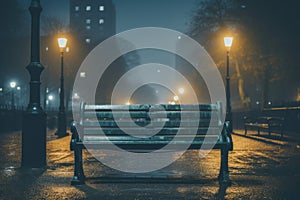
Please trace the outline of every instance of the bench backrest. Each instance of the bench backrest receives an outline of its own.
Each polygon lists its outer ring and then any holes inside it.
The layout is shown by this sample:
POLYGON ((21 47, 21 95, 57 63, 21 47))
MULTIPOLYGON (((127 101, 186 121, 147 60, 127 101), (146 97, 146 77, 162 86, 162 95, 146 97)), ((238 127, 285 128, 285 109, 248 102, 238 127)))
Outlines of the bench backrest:
POLYGON ((152 139, 152 141, 160 139, 166 140, 171 139, 180 131, 180 133, 187 137, 195 135, 199 139, 209 134, 212 137, 220 138, 223 127, 221 102, 214 104, 186 105, 174 105, 164 104, 156 105, 144 104, 122 105, 81 105, 80 124, 83 130, 80 136, 81 140, 83 141, 100 139, 100 137, 107 137, 111 140, 140 140, 141 138, 147 140, 152 139), (99 132, 99 124, 103 132, 104 133, 99 132))

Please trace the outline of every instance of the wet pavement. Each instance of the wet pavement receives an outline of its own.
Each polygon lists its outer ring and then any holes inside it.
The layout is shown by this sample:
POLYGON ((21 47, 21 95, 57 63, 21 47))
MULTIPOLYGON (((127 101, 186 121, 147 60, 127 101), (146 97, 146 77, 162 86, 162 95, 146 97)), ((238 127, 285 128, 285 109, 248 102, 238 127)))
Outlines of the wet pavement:
POLYGON ((300 141, 290 137, 282 139, 277 137, 258 136, 250 132, 248 137, 243 136, 242 131, 236 130, 237 134, 233 135, 234 145, 234 151, 230 152, 229 161, 230 177, 232 181, 232 185, 228 187, 220 186, 217 180, 220 162, 220 153, 217 149, 212 151, 204 158, 200 159, 197 151, 188 151, 178 160, 169 166, 156 172, 141 174, 131 174, 119 172, 104 166, 85 151, 84 156, 84 167, 87 178, 86 185, 76 186, 71 186, 70 182, 73 174, 73 152, 69 151, 69 145, 70 137, 55 139, 54 132, 48 132, 47 153, 47 161, 48 165, 46 169, 24 170, 20 169, 21 151, 21 132, 0 133, 0 199, 92 199, 141 200, 162 199, 166 200, 189 199, 300 199, 300 186, 300 141))

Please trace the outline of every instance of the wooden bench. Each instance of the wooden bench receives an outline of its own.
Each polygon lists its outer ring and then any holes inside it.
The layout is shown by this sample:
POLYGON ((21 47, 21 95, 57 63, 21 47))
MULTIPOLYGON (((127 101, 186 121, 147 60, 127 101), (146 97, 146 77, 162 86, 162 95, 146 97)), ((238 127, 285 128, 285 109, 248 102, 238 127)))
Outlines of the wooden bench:
POLYGON ((231 135, 228 130, 229 122, 223 123, 221 119, 222 113, 222 108, 220 103, 215 104, 187 105, 151 105, 147 104, 125 105, 85 105, 81 106, 80 117, 79 122, 73 122, 71 126, 72 137, 71 142, 71 148, 74 152, 74 176, 71 182, 72 185, 84 184, 85 178, 83 167, 82 152, 86 144, 90 144, 101 145, 101 149, 105 149, 112 142, 122 149, 139 152, 157 150, 172 142, 172 146, 188 145, 188 149, 199 149, 207 144, 211 141, 213 149, 220 149, 221 153, 221 164, 219 176, 219 181, 223 183, 229 183, 228 160, 228 151, 232 150, 233 145, 231 135), (138 134, 145 126, 149 125, 149 129, 160 128, 158 133, 149 137, 134 137, 124 133, 119 127, 118 124, 126 127, 128 124, 128 130, 138 134), (176 138, 176 142, 172 141, 179 130, 184 133, 184 137, 176 138), (138 126, 134 126, 130 125, 129 120, 133 120, 138 126), (95 131, 99 124, 104 132, 95 131), (164 122, 163 127, 157 127, 157 122, 164 122), (215 140, 204 140, 205 137, 215 138, 215 140), (162 112, 161 108, 165 108, 164 115, 161 114, 162 112), (130 114, 130 118, 128 118, 128 109, 130 114), (197 125, 194 123, 198 118, 197 125), (94 118, 96 112, 97 119, 94 118), (190 134, 194 131, 194 135, 190 134))
POLYGON ((273 117, 263 116, 255 118, 251 118, 246 116, 244 118, 244 123, 245 135, 247 135, 247 131, 250 129, 251 129, 257 130, 259 136, 261 131, 267 131, 269 135, 275 130, 280 132, 282 138, 283 136, 284 118, 278 117, 273 117))

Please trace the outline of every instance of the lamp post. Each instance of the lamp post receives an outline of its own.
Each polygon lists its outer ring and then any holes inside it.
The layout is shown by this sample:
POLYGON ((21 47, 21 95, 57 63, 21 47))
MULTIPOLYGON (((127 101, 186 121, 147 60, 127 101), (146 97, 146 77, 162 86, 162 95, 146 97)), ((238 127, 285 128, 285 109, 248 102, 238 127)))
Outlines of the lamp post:
POLYGON ((231 103, 230 86, 230 82, 229 65, 229 55, 230 49, 232 45, 233 39, 233 37, 224 37, 224 42, 225 46, 227 49, 226 55, 227 59, 226 70, 226 121, 229 121, 229 130, 231 134, 232 132, 232 116, 231 103))
POLYGON ((10 81, 11 93, 11 106, 12 104, 11 109, 14 110, 15 110, 15 92, 16 82, 12 81, 11 83, 10 81))
POLYGON ((41 107, 40 102, 40 76, 44 68, 40 62, 40 14, 42 10, 40 3, 40 0, 32 0, 29 9, 31 16, 31 55, 30 64, 26 67, 30 75, 30 97, 28 106, 26 110, 23 115, 22 126, 22 162, 21 166, 24 168, 43 168, 46 164, 46 115, 41 107))
POLYGON ((58 38, 58 44, 60 49, 61 61, 61 68, 60 87, 60 102, 58 116, 58 128, 57 133, 58 137, 63 137, 67 135, 68 135, 66 129, 66 116, 64 102, 64 51, 66 47, 67 43, 67 39, 65 38, 58 38))

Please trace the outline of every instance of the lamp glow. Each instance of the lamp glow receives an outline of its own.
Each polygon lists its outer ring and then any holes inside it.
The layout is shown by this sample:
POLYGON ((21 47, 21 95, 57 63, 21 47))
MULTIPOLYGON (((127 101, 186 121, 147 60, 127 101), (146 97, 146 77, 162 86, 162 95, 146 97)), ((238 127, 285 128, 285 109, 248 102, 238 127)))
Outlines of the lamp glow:
POLYGON ((229 47, 229 49, 232 45, 233 39, 233 37, 224 37, 224 41, 225 47, 229 47))
POLYGON ((10 82, 10 86, 11 88, 15 88, 16 86, 16 82, 12 81, 14 82, 10 82))
POLYGON ((52 101, 54 98, 54 96, 53 95, 49 95, 48 98, 48 100, 52 101))
POLYGON ((58 38, 58 44, 60 48, 64 49, 66 47, 67 43, 67 39, 65 38, 58 38))
POLYGON ((179 99, 179 97, 177 95, 173 97, 174 101, 178 101, 179 99))
POLYGON ((178 91, 180 94, 183 94, 185 90, 183 89, 185 88, 179 88, 178 91))

